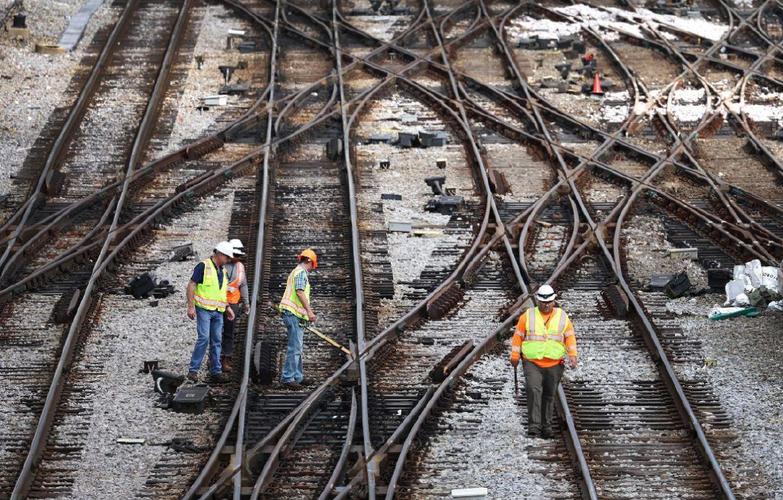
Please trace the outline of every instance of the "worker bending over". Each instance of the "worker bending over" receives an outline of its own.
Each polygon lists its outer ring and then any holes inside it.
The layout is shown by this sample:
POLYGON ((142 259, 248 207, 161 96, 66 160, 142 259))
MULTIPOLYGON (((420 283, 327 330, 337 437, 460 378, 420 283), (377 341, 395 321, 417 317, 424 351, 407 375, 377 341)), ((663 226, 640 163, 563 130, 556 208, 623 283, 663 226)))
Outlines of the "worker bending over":
POLYGON ((282 315, 283 322, 287 330, 288 343, 285 361, 280 381, 291 389, 298 389, 307 384, 304 380, 302 355, 303 356, 303 322, 316 322, 316 316, 310 304, 310 293, 309 272, 317 268, 317 256, 314 250, 307 248, 297 256, 298 264, 291 272, 288 277, 284 294, 279 305, 282 315))
POLYGON ((217 244, 211 257, 196 265, 187 287, 187 295, 188 316, 191 320, 196 319, 197 339, 192 355, 187 378, 194 382, 198 380, 198 372, 209 345, 210 369, 210 381, 222 383, 228 381, 222 371, 220 359, 224 311, 230 320, 234 320, 234 312, 227 305, 228 276, 224 267, 233 256, 233 248, 229 242, 224 241, 217 244))
POLYGON ((245 267, 240 258, 245 255, 243 243, 238 239, 233 239, 229 241, 233 249, 233 258, 224 266, 228 279, 227 300, 228 306, 224 315, 222 342, 221 363, 223 372, 228 373, 232 371, 233 365, 232 359, 234 348, 234 332, 235 320, 240 316, 240 300, 242 304, 242 310, 246 315, 249 311, 249 304, 247 278, 245 267), (229 308, 233 313, 233 318, 229 320, 228 315, 229 308))
POLYGON ((552 425, 554 397, 564 370, 566 356, 572 368, 577 366, 577 356, 576 339, 573 325, 566 313, 560 308, 555 306, 556 294, 550 285, 542 285, 535 295, 537 307, 527 309, 520 317, 512 339, 511 362, 516 370, 521 354, 523 359, 523 370, 526 381, 526 388, 528 419, 528 436, 548 438, 552 437, 552 425))

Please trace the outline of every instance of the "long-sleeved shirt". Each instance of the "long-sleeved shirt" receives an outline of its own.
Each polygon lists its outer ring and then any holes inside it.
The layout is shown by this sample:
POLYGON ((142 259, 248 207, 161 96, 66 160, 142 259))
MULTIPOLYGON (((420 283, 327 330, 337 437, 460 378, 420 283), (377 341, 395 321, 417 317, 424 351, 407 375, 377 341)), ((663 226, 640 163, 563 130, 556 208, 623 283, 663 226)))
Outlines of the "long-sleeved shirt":
POLYGON ((249 297, 247 281, 247 275, 243 262, 235 262, 237 263, 230 262, 224 266, 228 276, 229 284, 236 279, 238 266, 242 266, 243 278, 239 286, 241 302, 245 305, 249 305, 249 297))
MULTIPOLYGON (((512 342, 511 361, 518 361, 520 356, 521 346, 526 334, 526 328, 529 309, 521 315, 517 324, 515 332, 512 338, 512 342)), ((568 356, 577 356, 576 339, 574 332, 574 328, 570 318, 567 318, 564 334, 565 338, 564 343, 568 356)), ((561 363, 560 359, 543 358, 539 360, 529 360, 540 367, 545 368, 551 367, 561 363)), ((548 314, 541 313, 546 324, 552 316, 554 309, 548 314)))

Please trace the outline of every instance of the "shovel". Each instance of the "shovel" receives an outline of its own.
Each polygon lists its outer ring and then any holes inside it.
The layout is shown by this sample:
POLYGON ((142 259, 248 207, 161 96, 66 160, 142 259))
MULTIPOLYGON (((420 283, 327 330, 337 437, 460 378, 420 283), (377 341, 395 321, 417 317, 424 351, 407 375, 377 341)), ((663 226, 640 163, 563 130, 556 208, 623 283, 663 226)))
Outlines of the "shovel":
POLYGON ((328 336, 310 325, 306 325, 305 329, 316 335, 331 345, 339 349, 352 358, 352 354, 350 350, 341 345, 333 339, 328 336))

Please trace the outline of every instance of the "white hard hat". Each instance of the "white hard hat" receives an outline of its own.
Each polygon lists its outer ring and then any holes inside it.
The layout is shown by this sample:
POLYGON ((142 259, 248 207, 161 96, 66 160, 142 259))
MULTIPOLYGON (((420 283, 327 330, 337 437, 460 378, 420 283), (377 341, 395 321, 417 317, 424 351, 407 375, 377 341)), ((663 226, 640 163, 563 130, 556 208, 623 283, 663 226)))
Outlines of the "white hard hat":
POLYGON ((245 255, 245 254, 241 249, 245 248, 244 247, 243 243, 238 239, 232 239, 228 241, 232 246, 234 250, 234 255, 245 255))
POLYGON ((214 250, 227 256, 231 258, 234 256, 234 247, 227 241, 222 241, 217 244, 214 248, 214 250))
POLYGON ((538 301, 545 302, 550 302, 555 300, 557 296, 555 292, 551 286, 547 284, 543 284, 536 292, 535 296, 538 301))

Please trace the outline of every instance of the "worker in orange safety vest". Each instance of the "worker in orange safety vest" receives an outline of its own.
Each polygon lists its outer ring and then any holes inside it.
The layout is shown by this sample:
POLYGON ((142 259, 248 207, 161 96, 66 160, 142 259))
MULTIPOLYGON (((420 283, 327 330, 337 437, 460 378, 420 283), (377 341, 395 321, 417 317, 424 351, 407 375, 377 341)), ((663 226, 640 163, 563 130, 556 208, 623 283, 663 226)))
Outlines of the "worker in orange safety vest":
POLYGON ((234 332, 235 320, 240 316, 240 312, 249 313, 249 300, 246 269, 240 259, 245 255, 243 243, 238 239, 228 240, 234 250, 233 258, 224 267, 229 279, 227 295, 228 308, 231 308, 234 314, 234 319, 229 319, 225 315, 223 327, 221 366, 224 372, 231 372, 233 368, 232 356, 234 349, 234 332), (240 310, 240 300, 243 304, 240 310))
POLYGON ((572 322, 564 311, 555 305, 556 293, 550 285, 542 285, 535 294, 537 307, 527 309, 520 317, 512 339, 511 362, 515 370, 522 356, 527 400, 528 422, 528 436, 535 437, 551 438, 554 398, 563 373, 566 360, 574 369, 577 365, 576 339, 572 322))

